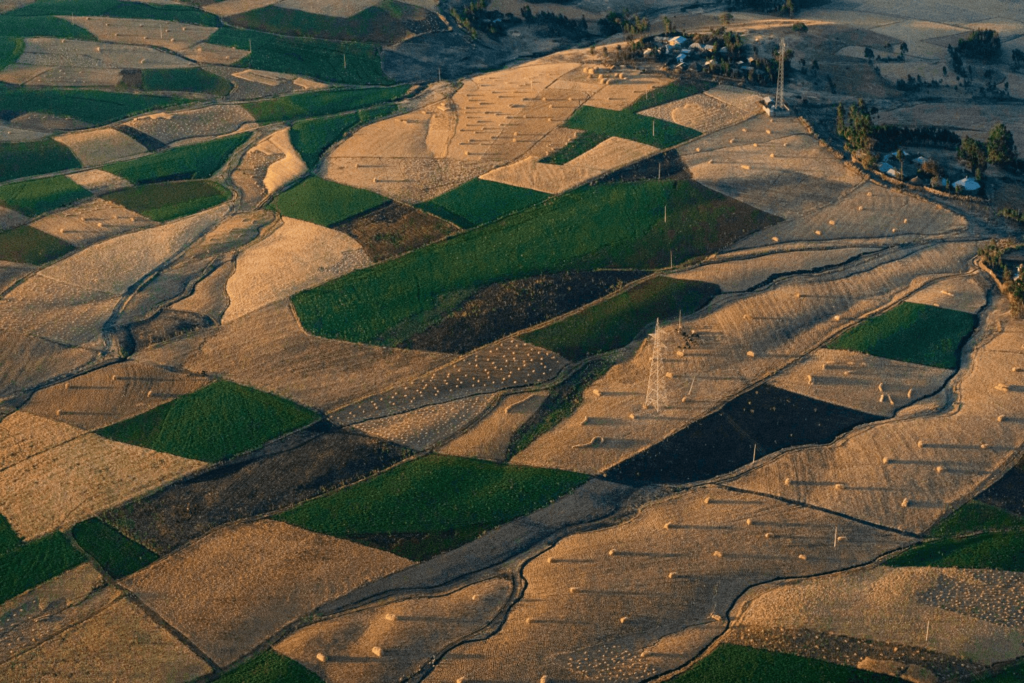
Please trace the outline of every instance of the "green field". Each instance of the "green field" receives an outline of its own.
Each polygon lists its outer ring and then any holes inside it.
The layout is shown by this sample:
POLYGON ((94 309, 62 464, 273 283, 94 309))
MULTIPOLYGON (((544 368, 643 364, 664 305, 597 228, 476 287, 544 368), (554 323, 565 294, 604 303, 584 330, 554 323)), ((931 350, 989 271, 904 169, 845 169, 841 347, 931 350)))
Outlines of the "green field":
POLYGON ((204 93, 219 96, 225 96, 229 94, 233 87, 232 83, 226 79, 201 68, 170 68, 166 69, 147 69, 141 70, 141 89, 148 91, 166 91, 204 93))
POLYGON ((993 676, 982 679, 986 683, 1021 683, 1024 679, 1024 662, 1019 662, 1008 667, 993 676))
POLYGON ((317 421, 318 415, 287 400, 247 387, 224 381, 218 381, 195 392, 183 396, 133 418, 101 429, 97 433, 107 438, 205 462, 217 462, 258 447, 270 440, 317 421))
POLYGON ((15 549, 21 545, 21 540, 13 530, 10 525, 4 517, 0 514, 0 557, 15 549))
POLYGON ((567 144, 563 147, 542 160, 543 163, 548 163, 558 165, 562 165, 578 157, 584 153, 592 149, 605 140, 608 137, 599 133, 587 131, 583 131, 567 144))
POLYGON ((611 298, 586 308, 550 325, 521 336, 523 341, 551 350, 573 361, 581 360, 589 356, 620 348, 628 344, 646 327, 659 318, 666 324, 677 319, 680 312, 685 316, 702 308, 722 291, 714 284, 663 277, 656 277, 611 298))
POLYGON ((565 471, 499 464, 467 458, 432 455, 404 463, 371 478, 308 502, 276 516, 281 520, 312 531, 357 541, 419 561, 466 543, 486 531, 547 505, 586 481, 588 476, 565 471))
POLYGON ((977 324, 977 317, 972 314, 926 305, 904 302, 880 315, 862 322, 829 344, 829 348, 855 351, 885 358, 954 370, 959 367, 960 351, 977 324))
POLYGON ((37 0, 31 4, 8 12, 4 17, 59 16, 103 16, 139 19, 156 19, 209 26, 218 25, 217 17, 192 7, 174 4, 146 4, 139 2, 124 2, 120 0, 37 0))
POLYGON ((0 517, 0 604, 82 563, 86 560, 61 533, 55 533, 30 542, 13 544, 10 538, 12 534, 5 520, 0 517))
POLYGON ((19 17, 3 14, 0 18, 0 36, 27 37, 48 37, 65 38, 81 40, 96 40, 95 36, 89 32, 66 20, 53 16, 19 17))
POLYGON ((565 127, 579 129, 607 137, 613 136, 628 139, 662 148, 672 147, 700 135, 699 132, 670 122, 639 115, 628 110, 616 111, 586 106, 582 106, 564 123, 565 127))
POLYGON ((281 194, 271 205, 283 215, 329 227, 382 205, 390 200, 372 192, 335 183, 314 176, 281 194))
POLYGON ((115 529, 98 519, 94 518, 82 522, 74 526, 71 533, 76 543, 87 553, 95 559, 112 578, 120 579, 141 569, 158 559, 157 555, 143 546, 124 536, 115 529))
POLYGON ((327 115, 354 110, 399 99, 409 92, 409 87, 404 85, 379 88, 341 89, 307 93, 242 104, 258 122, 263 123, 327 115))
POLYGON ((67 147, 48 137, 40 140, 18 143, 0 143, 0 182, 31 176, 52 173, 81 167, 81 163, 67 147))
POLYGON ((251 133, 243 133, 204 142, 175 148, 134 159, 107 165, 102 169, 136 184, 208 178, 218 171, 226 162, 233 152, 250 138, 251 133))
POLYGON ((251 40, 252 54, 238 62, 235 66, 301 75, 328 82, 373 85, 390 84, 391 80, 385 75, 381 67, 379 50, 376 46, 363 43, 326 41, 312 38, 298 38, 225 27, 220 29, 208 39, 210 43, 249 50, 251 40))
POLYGON ((24 41, 20 37, 14 36, 0 36, 0 70, 16 62, 22 53, 24 48, 24 41))
POLYGON ((291 142, 310 169, 315 168, 324 152, 332 145, 339 140, 353 127, 389 115, 398 109, 395 105, 387 104, 356 112, 299 121, 292 125, 290 135, 291 142))
POLYGON ((91 193, 64 176, 53 176, 51 177, 14 183, 0 186, 0 205, 7 207, 29 217, 40 215, 91 196, 91 193))
POLYGON ((395 326, 434 310, 438 302, 457 293, 500 282, 547 273, 604 268, 647 269, 669 266, 672 251, 676 263, 717 250, 778 219, 691 182, 666 180, 588 186, 553 198, 518 213, 345 276, 294 296, 292 300, 304 328, 317 335, 373 344, 395 326))
POLYGON ((25 113, 36 112, 75 119, 96 126, 120 120, 136 114, 158 108, 164 109, 186 103, 183 99, 163 96, 76 89, 28 89, 21 87, 0 87, 0 118, 11 119, 25 113))
POLYGON ((476 178, 432 200, 418 205, 418 207, 466 229, 495 221, 502 217, 525 209, 546 200, 550 195, 537 191, 489 181, 476 178))
POLYGON ((714 84, 705 82, 693 83, 684 83, 676 81, 664 86, 651 90, 624 110, 635 113, 664 104, 695 95, 705 91, 714 84))
POLYGON ((969 502, 932 528, 930 535, 935 539, 911 548, 887 561, 890 566, 922 566, 999 569, 1009 571, 1024 571, 1024 518, 983 503, 969 502))
POLYGON ((117 203, 154 221, 162 222, 193 214, 218 205, 231 198, 231 193, 220 184, 207 180, 192 180, 149 184, 138 187, 128 188, 104 195, 104 199, 117 203))
MULTIPOLYGON (((328 16, 274 6, 269 6, 232 16, 227 20, 233 25, 243 28, 283 35, 334 40, 352 41, 388 45, 398 42, 406 37, 408 33, 398 14, 389 12, 384 5, 367 8, 350 17, 345 18, 328 16)), ((423 15, 427 14, 421 9, 409 7, 410 10, 418 10, 423 15)))
POLYGON ((980 532, 995 531, 1004 531, 1024 529, 1024 519, 1017 515, 1005 511, 997 507, 975 501, 971 501, 962 506, 948 517, 937 524, 930 530, 929 535, 935 538, 945 538, 980 532))
POLYGON ((723 643, 685 672, 671 679, 666 683, 896 683, 900 679, 794 655, 723 643))
POLYGON ((216 679, 220 683, 320 683, 321 679, 300 664, 271 650, 266 650, 243 664, 216 679))
POLYGON ((69 243, 27 225, 23 225, 9 230, 0 232, 0 261, 5 261, 41 265, 72 251, 74 247, 69 243))

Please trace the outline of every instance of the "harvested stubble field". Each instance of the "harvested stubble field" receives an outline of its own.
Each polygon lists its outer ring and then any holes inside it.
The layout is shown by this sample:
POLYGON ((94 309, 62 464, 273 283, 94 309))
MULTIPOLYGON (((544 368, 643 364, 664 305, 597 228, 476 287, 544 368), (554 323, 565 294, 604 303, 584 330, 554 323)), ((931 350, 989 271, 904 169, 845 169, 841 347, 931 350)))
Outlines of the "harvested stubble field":
POLYGON ((82 563, 86 560, 68 541, 63 535, 55 533, 24 544, 13 532, 5 520, 0 516, 0 581, 0 604, 82 563))
POLYGON ((426 210, 465 229, 489 223, 511 214, 524 210, 547 199, 546 193, 482 179, 475 179, 459 187, 420 205, 419 208, 426 210))
POLYGON ((284 218, 282 225, 268 236, 243 250, 237 257, 235 269, 226 286, 231 303, 222 317, 225 323, 274 302, 286 299, 295 293, 371 264, 370 259, 355 240, 345 233, 291 218, 284 218))
POLYGON ((119 205, 104 199, 97 198, 78 205, 50 214, 32 222, 31 227, 78 247, 82 247, 124 233, 153 227, 156 223, 119 205))
POLYGON ((337 225, 350 218, 363 214, 388 202, 386 198, 368 191, 339 184, 316 177, 311 177, 277 197, 272 204, 282 215, 328 227, 337 225))
POLYGON ((459 232, 455 226, 430 214, 397 202, 392 202, 384 207, 350 220, 343 225, 342 229, 359 243, 372 261, 377 262, 396 257, 459 232))
MULTIPOLYGON (((238 132, 252 129, 256 127, 252 117, 242 106, 222 104, 171 113, 163 112, 139 117, 129 120, 120 129, 128 135, 133 135, 144 144, 148 144, 151 150, 162 144, 169 145, 193 139, 204 139, 223 136, 238 132)), ((217 144, 226 144, 221 140, 210 141, 209 152, 218 154, 217 144)), ((197 155, 196 164, 209 163, 197 155)), ((195 149, 202 150, 202 146, 195 149)))
POLYGON ((358 423, 354 427, 364 433, 399 444, 417 451, 425 451, 451 438, 494 405, 495 399, 493 395, 483 394, 431 405, 406 412, 358 423))
POLYGON ((775 253, 755 253, 731 252, 729 260, 709 260, 699 266, 669 276, 717 284, 724 292, 744 292, 786 275, 820 271, 847 263, 867 253, 878 251, 877 247, 843 247, 814 250, 788 250, 775 253))
POLYGON ((494 283, 553 272, 598 268, 649 268, 668 264, 674 252, 677 261, 710 252, 741 236, 773 222, 774 218, 689 182, 649 181, 582 188, 495 222, 297 295, 291 300, 305 328, 318 335, 374 343, 395 326, 435 309, 439 298, 494 283))
POLYGON ((904 302, 876 317, 864 321, 829 344, 829 348, 854 351, 879 357, 953 370, 959 367, 961 350, 977 324, 977 315, 927 305, 904 302))
POLYGON ((28 113, 37 113, 73 119, 92 125, 102 125, 123 119, 138 113, 158 108, 164 109, 184 104, 185 100, 162 96, 87 90, 0 88, 0 111, 5 112, 5 118, 11 118, 28 113))
POLYGON ((364 481, 311 501, 277 516, 281 520, 316 532, 353 540, 366 545, 387 550, 412 560, 423 560, 468 542, 490 529, 545 506, 587 481, 585 476, 561 471, 504 465, 457 457, 429 455, 398 466, 364 481))
POLYGON ((72 528, 71 533, 76 543, 87 553, 97 561, 112 578, 119 579, 129 575, 150 564, 158 558, 156 554, 124 536, 115 529, 98 519, 94 518, 80 523, 72 528))
POLYGON ((980 495, 978 500, 990 505, 996 506, 1017 515, 1024 516, 1024 465, 1019 463, 1011 469, 997 482, 980 495))
MULTIPOLYGON (((662 119, 698 131, 702 134, 708 134, 748 120, 761 112, 760 93, 721 85, 704 92, 657 105, 653 105, 639 112, 644 116, 662 119)), ((642 99, 638 104, 645 104, 642 99)))
POLYGON ((66 346, 56 342, 46 340, 10 327, 6 321, 0 323, 0 342, 5 350, 5 362, 0 367, 0 396, 11 396, 25 390, 30 389, 53 378, 81 369, 98 359, 99 353, 94 350, 66 346))
POLYGON ((181 147, 145 156, 138 159, 111 164, 101 169, 137 184, 208 178, 218 171, 236 149, 250 138, 250 134, 241 134, 181 147))
POLYGON ((69 148, 85 167, 99 166, 123 159, 138 156, 146 153, 148 149, 127 135, 113 128, 102 128, 68 133, 56 137, 55 141, 69 148))
POLYGON ((231 193, 218 183, 207 180, 187 180, 185 181, 154 183, 122 190, 105 195, 105 199, 119 204, 132 211, 158 222, 167 221, 197 213, 219 205, 231 198, 231 193))
POLYGON ((0 469, 4 469, 45 451, 83 435, 83 431, 69 425, 33 415, 22 411, 15 411, 0 421, 0 454, 0 469))
POLYGON ((347 593, 364 584, 411 565, 407 559, 343 540, 312 533, 278 521, 265 520, 224 527, 135 573, 124 582, 127 588, 222 667, 246 654, 290 622, 322 604, 347 593))
POLYGON ((90 196, 90 193, 72 181, 63 176, 55 176, 47 178, 26 181, 0 186, 0 204, 30 218, 73 203, 90 196))
MULTIPOLYGON (((23 142, 0 143, 0 182, 29 176, 80 168, 81 164, 71 150, 50 138, 23 142)), ((6 106, 3 102, 5 92, 0 88, 0 111, 6 106)))
POLYGON ((258 123, 265 123, 331 115, 364 108, 402 98, 411 90, 407 84, 389 87, 377 88, 343 89, 306 93, 249 103, 242 105, 258 123))
POLYGON ((185 683, 212 672, 210 667, 170 633, 155 623, 144 610, 128 600, 123 598, 115 601, 90 619, 71 627, 12 660, 0 666, 0 677, 10 680, 77 680, 81 675, 83 662, 89 662, 89 674, 99 680, 157 680, 169 683, 185 683))
MULTIPOLYGON (((45 37, 68 38, 80 40, 96 40, 95 36, 91 33, 62 18, 50 16, 27 17, 5 16, 0 17, 0 36, 11 37, 45 37)), ((7 65, 0 61, 0 68, 7 65)))
POLYGON ((505 460, 512 437, 540 408, 548 395, 547 391, 522 394, 513 394, 503 397, 489 414, 483 418, 469 430, 437 450, 440 454, 464 457, 472 457, 500 462, 505 460))
MULTIPOLYGON (((403 6, 397 3, 382 3, 382 5, 369 7, 350 17, 333 17, 275 5, 268 6, 230 17, 230 23, 238 27, 271 33, 292 36, 303 36, 328 40, 358 41, 372 44, 387 45, 399 42, 409 35, 401 16, 403 6)), ((429 16, 424 10, 407 6, 410 14, 419 14, 421 21, 429 16)))
POLYGON ((588 307, 566 318, 522 336, 524 341, 553 351, 568 359, 576 361, 626 346, 655 319, 669 319, 674 315, 689 316, 706 305, 721 292, 717 285, 702 282, 660 277, 655 277, 610 298, 588 307))
POLYGON ((7 230, 27 223, 29 219, 17 212, 5 207, 0 207, 0 230, 7 230))
POLYGON ((827 443, 856 426, 879 418, 873 415, 822 402, 767 385, 762 385, 728 402, 718 411, 689 425, 658 444, 607 470, 605 475, 612 480, 630 484, 655 483, 683 483, 708 479, 728 472, 750 463, 755 456, 766 456, 781 449, 812 443, 827 443))
POLYGON ((53 260, 73 250, 74 246, 65 241, 31 226, 25 225, 0 232, 0 260, 10 262, 40 265, 53 260))
POLYGON ((192 393, 184 395, 135 417, 99 430, 99 434, 115 440, 206 462, 216 462, 255 448, 286 433, 308 425, 318 419, 316 414, 278 397, 226 381, 218 381, 192 393))
POLYGON ((25 39, 25 48, 18 61, 18 65, 55 68, 86 69, 174 68, 185 68, 191 66, 189 62, 176 55, 145 46, 95 42, 41 37, 25 39))
POLYGON ((899 679, 890 676, 794 655, 723 643, 685 672, 669 680, 669 683, 743 683, 753 677, 764 683, 893 683, 899 679))
POLYGON ((512 585, 507 578, 494 578, 467 586, 447 594, 402 600, 338 617, 305 627, 274 646, 274 650, 301 663, 329 683, 396 680, 413 674, 447 647, 486 627, 512 596, 512 585), (325 653, 327 662, 319 662, 315 653, 325 653), (376 647, 385 654, 380 657, 371 656, 376 647))
POLYGON ((408 451, 393 444, 343 430, 322 428, 318 425, 291 435, 282 442, 270 445, 249 457, 217 467, 185 481, 174 484, 150 496, 103 514, 103 519, 137 541, 161 554, 166 554, 222 525, 282 510, 314 497, 361 480, 396 464, 410 455, 408 451))
POLYGON ((103 42, 142 45, 178 52, 206 40, 216 29, 211 26, 190 25, 177 22, 155 19, 97 17, 77 15, 66 18, 69 22, 103 42))
POLYGON ((982 273, 978 273, 973 276, 957 276, 937 281, 908 297, 907 302, 931 306, 976 315, 987 305, 990 288, 990 282, 982 273))
POLYGON ((512 608, 497 634, 483 640, 459 645, 438 663, 426 680, 440 682, 458 679, 507 680, 509 670, 559 680, 644 680, 677 669, 697 655, 725 630, 726 621, 709 619, 709 614, 718 615, 751 586, 778 578, 815 575, 858 565, 907 542, 903 537, 813 509, 786 504, 773 499, 706 486, 648 503, 627 521, 607 528, 568 536, 524 566, 525 594, 512 608), (848 540, 833 549, 835 528, 848 540))
POLYGON ((281 130, 269 136, 252 149, 276 159, 266 167, 262 182, 267 195, 272 195, 308 173, 308 167, 292 144, 289 130, 281 130))
POLYGON ((629 282, 643 276, 643 271, 627 270, 609 270, 603 271, 558 273, 514 280, 490 285, 470 294, 439 320, 431 322, 426 328, 407 336, 398 343, 403 347, 454 353, 465 353, 513 333, 566 313, 619 289, 629 282))

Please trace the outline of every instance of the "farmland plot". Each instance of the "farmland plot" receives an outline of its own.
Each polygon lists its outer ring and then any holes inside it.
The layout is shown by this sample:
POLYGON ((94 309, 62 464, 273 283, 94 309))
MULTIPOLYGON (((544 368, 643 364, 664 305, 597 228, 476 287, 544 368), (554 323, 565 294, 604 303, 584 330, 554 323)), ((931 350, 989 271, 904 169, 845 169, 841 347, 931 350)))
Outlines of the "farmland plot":
POLYGON ((470 429, 437 450, 442 454, 477 458, 495 461, 504 461, 511 438, 519 428, 531 418, 548 396, 547 392, 534 392, 536 393, 513 394, 503 397, 497 404, 494 409, 470 429))
POLYGON ((427 406, 399 414, 358 423, 354 425, 357 430, 404 446, 419 451, 424 451, 451 438, 468 424, 494 405, 494 396, 483 394, 427 406))
POLYGON ((127 232, 145 229, 154 226, 154 222, 119 205, 101 198, 97 198, 51 214, 32 222, 32 227, 80 248, 101 240, 127 232))
POLYGON ((93 350, 71 347, 34 336, 15 329, 9 328, 5 322, 0 322, 0 342, 5 350, 5 362, 0 367, 0 396, 11 396, 36 386, 53 378, 84 368, 99 358, 99 353, 93 350))
POLYGON ((70 425, 21 411, 15 411, 0 421, 0 454, 0 470, 6 468, 83 435, 83 431, 70 425))
POLYGON ((103 43, 115 43, 163 48, 170 51, 179 52, 205 40, 216 31, 216 27, 185 24, 172 21, 148 19, 105 17, 85 17, 80 16, 66 18, 72 23, 88 31, 103 43))
POLYGON ((102 43, 51 38, 26 38, 25 48, 18 61, 19 65, 47 67, 114 69, 147 68, 183 68, 191 66, 189 62, 175 55, 144 46, 102 43))
POLYGON ((71 244, 30 226, 23 225, 0 233, 0 259, 9 262, 40 265, 64 255, 74 249, 71 244))
POLYGON ((815 271, 841 265, 858 257, 878 249, 870 247, 841 247, 816 250, 787 250, 776 253, 736 252, 729 253, 729 260, 710 259, 695 268, 668 276, 717 284, 724 292, 745 292, 780 276, 815 271))
POLYGON ((101 195, 112 191, 129 187, 131 183, 119 177, 105 171, 98 169, 78 172, 69 174, 67 177, 77 184, 95 195, 101 195))
MULTIPOLYGON (((168 221, 201 212, 224 203, 232 197, 231 192, 216 182, 205 180, 188 180, 184 181, 153 183, 118 191, 105 195, 105 199, 117 203, 154 221, 168 221)), ((218 214, 224 209, 217 209, 218 214)))
MULTIPOLYGON (((70 169, 79 168, 81 164, 68 148, 49 138, 23 140, 13 139, 21 134, 16 132, 11 135, 5 135, 0 142, 0 182, 18 178, 70 169)), ((2 91, 0 91, 0 106, 2 106, 2 91)), ((0 126, 0 132, 5 129, 0 126)), ((5 131, 11 133, 13 129, 5 131)))
POLYGON ((194 139, 198 140, 226 135, 253 128, 254 119, 243 107, 236 105, 212 105, 212 106, 178 112, 163 112, 137 117, 124 124, 167 145, 194 139))

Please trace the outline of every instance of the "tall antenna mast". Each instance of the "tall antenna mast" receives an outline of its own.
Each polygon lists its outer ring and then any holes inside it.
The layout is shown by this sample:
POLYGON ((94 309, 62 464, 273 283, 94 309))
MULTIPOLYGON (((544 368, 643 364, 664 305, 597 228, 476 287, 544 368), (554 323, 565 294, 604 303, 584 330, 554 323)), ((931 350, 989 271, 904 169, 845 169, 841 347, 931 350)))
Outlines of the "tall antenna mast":
POLYGON ((652 352, 649 379, 644 408, 651 407, 658 413, 665 403, 663 360, 664 344, 662 338, 662 331, 659 318, 656 322, 654 333, 650 335, 652 343, 652 352))
POLYGON ((789 110, 784 101, 784 76, 786 49, 785 39, 783 38, 780 42, 778 61, 778 72, 777 91, 774 105, 777 112, 789 110))

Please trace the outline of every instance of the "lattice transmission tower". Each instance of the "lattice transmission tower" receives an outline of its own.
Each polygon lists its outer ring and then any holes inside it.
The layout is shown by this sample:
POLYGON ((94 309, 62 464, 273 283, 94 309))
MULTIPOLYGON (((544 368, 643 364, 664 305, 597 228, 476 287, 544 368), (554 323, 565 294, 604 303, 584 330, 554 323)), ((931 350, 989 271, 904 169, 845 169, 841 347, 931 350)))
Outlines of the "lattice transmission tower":
POLYGON ((644 408, 653 407, 657 413, 666 403, 664 385, 665 374, 663 367, 664 343, 662 338, 663 332, 660 326, 660 320, 656 320, 654 332, 650 336, 652 347, 651 364, 647 391, 644 408))
POLYGON ((789 110, 784 101, 784 77, 786 50, 785 38, 780 41, 778 61, 778 73, 777 90, 774 105, 775 110, 780 112, 789 110))

